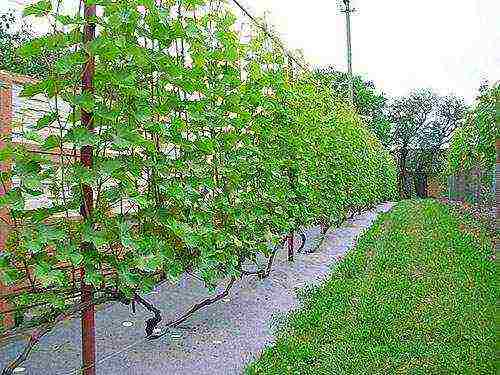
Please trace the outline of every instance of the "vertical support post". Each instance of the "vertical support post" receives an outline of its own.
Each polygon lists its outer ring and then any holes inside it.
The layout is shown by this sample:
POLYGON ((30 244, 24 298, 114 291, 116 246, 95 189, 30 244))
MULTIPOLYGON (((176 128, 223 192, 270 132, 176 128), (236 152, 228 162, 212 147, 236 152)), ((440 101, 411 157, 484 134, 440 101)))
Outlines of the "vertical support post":
POLYGON ((350 0, 344 0, 345 9, 344 11, 346 19, 346 32, 347 60, 348 75, 349 85, 349 97, 351 105, 354 105, 354 87, 353 82, 352 59, 352 52, 351 29, 351 22, 350 18, 351 14, 354 10, 351 7, 350 0))
POLYGON ((457 195, 458 193, 457 200, 463 202, 465 201, 465 177, 464 172, 460 172, 457 177, 457 195))
POLYGON ((287 236, 288 254, 288 261, 293 262, 294 260, 294 232, 292 232, 287 236))
MULTIPOLYGON (((95 313, 93 304, 91 303, 93 296, 93 291, 92 286, 86 284, 84 280, 85 272, 82 268, 81 275, 81 284, 82 292, 81 299, 82 303, 90 303, 90 305, 83 310, 81 319, 82 335, 82 361, 83 375, 96 375, 95 362, 96 355, 95 340, 95 313)), ((84 11, 84 17, 85 21, 83 41, 85 45, 95 39, 95 24, 92 19, 96 14, 96 5, 88 5, 85 2, 84 11)), ((83 69, 82 80, 82 93, 93 93, 94 59, 91 55, 87 55, 87 59, 83 69)), ((83 203, 81 209, 81 213, 85 221, 91 217, 93 209, 93 191, 92 186, 88 185, 82 186, 83 194, 83 203)), ((88 168, 92 168, 93 162, 93 146, 86 145, 81 148, 80 153, 80 159, 84 167, 88 168)), ((94 126, 93 121, 93 114, 82 109, 81 118, 82 125, 86 127, 89 131, 93 131, 94 126)), ((91 244, 87 243, 82 243, 82 252, 89 251, 91 244)))
MULTIPOLYGON (((12 120, 13 116, 12 95, 12 80, 6 74, 0 73, 0 150, 6 146, 2 138, 10 138, 12 133, 12 120)), ((4 222, 10 222, 10 216, 7 209, 0 210, 0 215, 3 220, 0 221, 0 251, 3 251, 8 234, 9 228, 4 222)), ((0 327, 7 328, 13 326, 14 323, 13 314, 2 314, 2 321, 0 321, 0 327)), ((3 180, 0 186, 0 196, 4 195, 11 188, 11 179, 7 181, 3 180)), ((6 162, 0 164, 0 171, 5 172, 10 169, 10 163, 6 162)), ((8 310, 8 305, 6 301, 0 299, 0 311, 4 311, 8 310)), ((0 284, 0 291, 8 293, 8 287, 0 284)))

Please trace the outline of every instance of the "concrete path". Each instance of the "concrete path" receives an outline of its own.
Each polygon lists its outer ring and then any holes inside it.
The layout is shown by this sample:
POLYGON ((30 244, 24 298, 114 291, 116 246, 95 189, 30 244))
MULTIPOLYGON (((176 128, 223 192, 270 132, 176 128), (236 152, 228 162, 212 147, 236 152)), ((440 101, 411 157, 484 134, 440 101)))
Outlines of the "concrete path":
MULTIPOLYGON (((149 316, 139 306, 135 316, 125 305, 113 304, 96 313, 97 375, 223 375, 242 374, 246 364, 253 360, 265 347, 273 342, 275 325, 298 305, 297 290, 305 285, 317 284, 328 274, 332 264, 350 249, 361 232, 372 224, 378 213, 389 211, 393 204, 385 203, 373 210, 356 216, 340 228, 328 232, 322 246, 313 254, 297 254, 294 263, 287 262, 285 251, 281 251, 276 260, 270 276, 263 281, 253 277, 247 277, 237 282, 228 298, 197 313, 182 326, 157 341, 144 340, 144 319, 149 316)), ((58 327, 52 334, 45 337, 18 374, 43 375, 80 375, 80 329, 79 320, 72 320, 58 327)), ((184 278, 175 285, 164 284, 146 298, 164 311, 165 320, 177 315, 208 294, 200 282, 192 278, 184 278)), ((22 341, 0 348, 0 365, 2 366, 23 347, 22 341)), ((308 247, 314 246, 320 232, 316 227, 308 231, 308 247)))

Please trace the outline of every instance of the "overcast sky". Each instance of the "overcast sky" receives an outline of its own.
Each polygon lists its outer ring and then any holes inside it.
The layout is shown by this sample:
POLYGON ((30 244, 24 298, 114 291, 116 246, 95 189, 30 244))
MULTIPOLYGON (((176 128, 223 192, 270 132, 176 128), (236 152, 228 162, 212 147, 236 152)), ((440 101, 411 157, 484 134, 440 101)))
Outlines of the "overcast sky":
MULTIPOLYGON (((353 70, 367 79, 375 81, 376 85, 389 96, 403 95, 413 88, 430 87, 443 94, 453 92, 464 97, 469 103, 474 97, 482 79, 500 80, 500 0, 352 0, 357 11, 352 18, 353 50, 353 70)), ((304 50, 306 58, 312 65, 333 65, 345 71, 345 18, 338 10, 337 0, 239 0, 258 16, 269 10, 269 18, 291 49, 300 48, 304 50)), ((0 12, 12 7, 21 8, 18 4, 35 1, 25 0, 0 0, 0 12)))
MULTIPOLYGON (((403 95, 410 89, 420 87, 431 87, 443 94, 452 92, 465 97, 468 102, 473 99, 483 77, 495 82, 500 79, 500 0, 351 0, 358 11, 352 18, 353 70, 371 80, 375 81, 376 85, 389 95, 403 95)), ((268 9, 271 19, 291 48, 302 48, 309 62, 322 65, 332 64, 340 69, 345 70, 345 17, 338 11, 337 0, 242 0, 258 14, 268 9)))

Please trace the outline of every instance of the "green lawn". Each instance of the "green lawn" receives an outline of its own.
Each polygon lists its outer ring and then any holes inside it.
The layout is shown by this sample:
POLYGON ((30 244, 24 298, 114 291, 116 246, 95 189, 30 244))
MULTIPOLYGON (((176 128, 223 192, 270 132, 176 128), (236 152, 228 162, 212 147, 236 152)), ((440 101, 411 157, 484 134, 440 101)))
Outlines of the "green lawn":
POLYGON ((361 237, 356 248, 340 263, 336 266, 332 275, 321 287, 306 292, 304 307, 290 316, 286 326, 279 333, 277 343, 247 368, 247 374, 459 374, 495 374, 496 343, 495 314, 496 294, 494 250, 491 239, 478 223, 435 201, 402 201, 390 212, 379 217, 373 227, 361 237))

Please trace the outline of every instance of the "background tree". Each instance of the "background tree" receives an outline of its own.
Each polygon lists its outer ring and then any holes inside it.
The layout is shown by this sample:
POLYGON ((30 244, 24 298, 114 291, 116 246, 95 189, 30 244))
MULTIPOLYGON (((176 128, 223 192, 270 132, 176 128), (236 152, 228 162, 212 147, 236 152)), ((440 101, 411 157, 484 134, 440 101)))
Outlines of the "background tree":
POLYGON ((468 113, 465 122, 454 132, 447 157, 448 159, 447 174, 452 174, 469 173, 475 168, 481 169, 481 175, 484 181, 479 181, 481 185, 485 185, 490 190, 497 157, 498 132, 499 112, 497 109, 500 105, 500 85, 498 82, 492 85, 486 82, 481 85, 479 90, 479 94, 473 107, 468 113))
POLYGON ((437 173, 443 164, 443 148, 447 144, 454 129, 462 122, 467 108, 463 99, 454 95, 440 96, 429 89, 419 89, 411 92, 407 95, 393 99, 388 108, 388 114, 391 124, 391 145, 395 152, 398 162, 398 187, 401 198, 408 198, 412 195, 408 181, 411 174, 414 178, 417 192, 419 196, 425 196, 426 186, 426 179, 428 175, 437 173))
MULTIPOLYGON (((385 111, 387 99, 383 93, 379 93, 372 81, 365 81, 359 76, 354 76, 354 105, 357 111, 363 118, 368 126, 386 147, 389 143, 390 139, 389 135, 390 125, 385 111)), ((336 70, 333 66, 315 68, 314 75, 316 79, 330 87, 330 89, 334 94, 337 100, 346 101, 349 99, 349 77, 347 73, 336 70)))
POLYGON ((29 58, 22 57, 15 52, 20 46, 36 37, 32 27, 22 19, 21 19, 11 10, 5 13, 0 13, 0 69, 16 73, 27 75, 34 77, 41 78, 47 74, 48 68, 48 61, 47 56, 40 56, 29 58))
MULTIPOLYGON (((457 147, 451 149, 459 154, 454 157, 450 158, 451 168, 455 170, 460 169, 470 169, 474 163, 480 162, 486 169, 495 166, 496 154, 495 142, 498 137, 498 128, 494 123, 498 120, 499 112, 497 109, 499 105, 500 95, 500 82, 491 85, 484 81, 479 90, 479 94, 473 107, 469 114, 468 120, 461 128, 469 146, 470 154, 463 153, 467 150, 464 143, 461 148, 457 147)), ((452 146, 459 146, 455 142, 456 140, 454 135, 452 146)))

